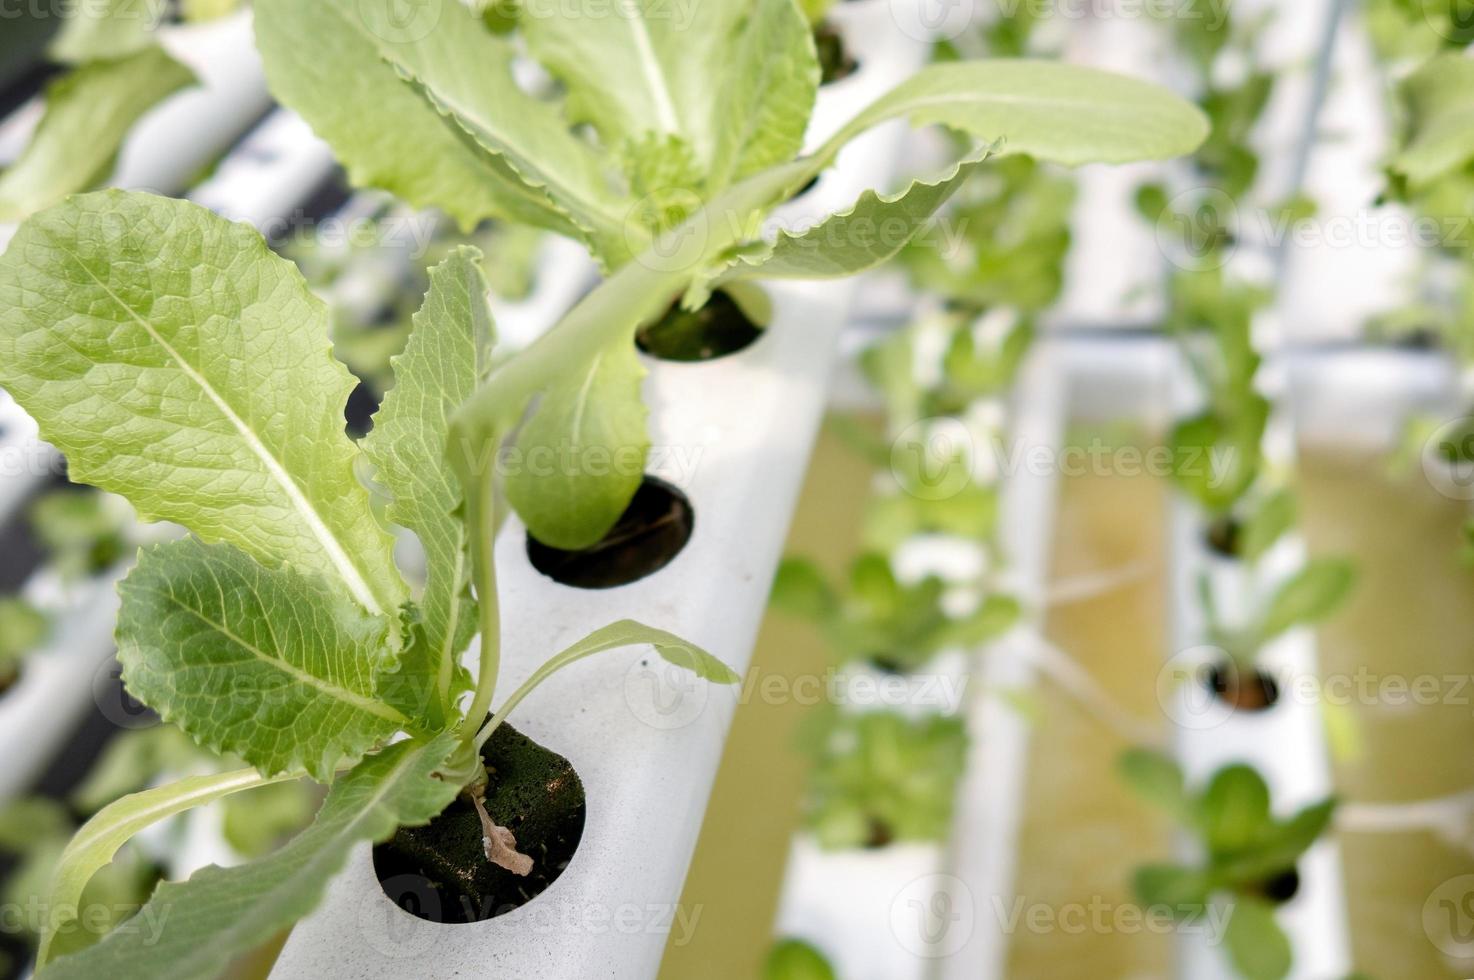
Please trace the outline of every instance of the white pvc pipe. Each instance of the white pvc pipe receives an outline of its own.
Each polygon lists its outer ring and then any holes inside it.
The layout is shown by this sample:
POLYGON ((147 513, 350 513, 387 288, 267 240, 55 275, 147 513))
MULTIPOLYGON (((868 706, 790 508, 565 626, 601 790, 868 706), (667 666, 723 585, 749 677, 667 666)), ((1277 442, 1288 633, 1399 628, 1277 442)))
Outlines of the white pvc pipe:
POLYGON ((1009 938, 993 904, 1014 894, 1031 735, 1029 721, 997 695, 1002 691, 1027 690, 1037 680, 1029 653, 1040 639, 1058 490, 1058 461, 1067 413, 1066 385, 1053 343, 1041 341, 1019 379, 1010 448, 1022 448, 1021 459, 1049 460, 1048 466, 1028 464, 1004 478, 1002 508, 1003 550, 1011 559, 1006 587, 1026 604, 1027 618, 988 653, 980 680, 969 689, 970 756, 966 774, 959 791, 951 847, 950 874, 935 884, 929 928, 940 928, 942 908, 966 910, 933 946, 935 974, 945 980, 987 980, 1004 976, 1009 938))
MULTIPOLYGON (((409 917, 386 898, 374 877, 369 848, 357 850, 346 872, 331 884, 325 906, 297 927, 273 975, 280 978, 494 975, 536 978, 655 976, 669 932, 695 911, 676 908, 737 695, 657 668, 648 650, 634 649, 581 663, 540 687, 512 716, 511 724, 572 761, 587 791, 587 821, 577 853, 563 875, 537 899, 511 914, 471 925, 440 926, 409 917)), ((746 667, 824 406, 826 384, 840 329, 848 318, 855 287, 850 283, 798 283, 773 286, 775 322, 755 345, 737 355, 704 365, 652 362, 646 386, 656 473, 684 490, 695 507, 695 534, 683 553, 663 572, 621 588, 593 593, 557 586, 534 571, 526 559, 523 527, 510 521, 497 548, 505 624, 501 692, 511 691, 553 652, 608 622, 633 615, 701 643, 740 672, 746 667)), ((890 34, 887 4, 871 2, 845 6, 844 16, 864 20, 861 73, 823 93, 814 128, 831 127, 921 65, 925 46, 900 43, 890 34)), ((852 146, 806 201, 809 218, 849 206, 863 189, 888 184, 904 133, 888 126, 852 146)))

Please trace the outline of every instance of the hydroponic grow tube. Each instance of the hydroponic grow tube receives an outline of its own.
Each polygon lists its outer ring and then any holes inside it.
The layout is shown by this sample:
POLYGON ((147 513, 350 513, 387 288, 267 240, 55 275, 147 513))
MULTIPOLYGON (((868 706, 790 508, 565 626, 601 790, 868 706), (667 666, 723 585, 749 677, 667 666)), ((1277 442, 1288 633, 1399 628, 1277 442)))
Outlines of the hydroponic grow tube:
POLYGON ((937 975, 944 978, 1002 977, 1008 939, 990 903, 1013 893, 1030 736, 1030 721, 1000 696, 1000 692, 1025 690, 1036 680, 1030 650, 1039 643, 1058 489, 1058 458, 1064 435, 1066 390, 1052 342, 1042 339, 1019 383, 1019 403, 1009 449, 1021 449, 1020 460, 1048 459, 1044 467, 1027 463, 1004 480, 1002 544, 1010 560, 1010 589, 1025 604, 1025 619, 988 652, 979 685, 972 687, 967 707, 972 753, 958 796, 948 874, 936 882, 929 914, 936 916, 945 904, 962 903, 958 911, 967 915, 950 926, 932 952, 939 954, 937 975))
MULTIPOLYGON (((630 650, 554 676, 522 704, 511 723, 572 763, 587 790, 587 818, 579 848, 562 876, 531 903, 498 918, 470 925, 440 925, 413 918, 388 900, 376 880, 368 847, 358 849, 317 913, 298 925, 273 975, 277 977, 387 977, 498 973, 530 979, 604 975, 654 976, 678 908, 679 897, 736 699, 731 689, 680 685, 676 703, 658 703, 651 685, 663 683, 647 651, 630 650)), ((854 292, 848 283, 786 283, 773 286, 774 322, 754 346, 704 365, 651 362, 645 389, 652 439, 651 472, 684 491, 695 510, 694 534, 683 552, 663 571, 624 587, 592 593, 558 586, 528 563, 523 525, 509 520, 497 548, 505 617, 501 690, 512 691, 555 649, 607 622, 633 614, 700 643, 740 672, 748 661, 823 408, 837 337, 848 316, 854 292)), ((822 90, 809 138, 816 140, 923 64, 927 45, 895 37, 888 3, 871 0, 838 9, 845 34, 862 67, 855 75, 822 90)), ((833 170, 797 206, 810 219, 847 207, 864 189, 889 183, 905 124, 880 128, 848 147, 833 170)))

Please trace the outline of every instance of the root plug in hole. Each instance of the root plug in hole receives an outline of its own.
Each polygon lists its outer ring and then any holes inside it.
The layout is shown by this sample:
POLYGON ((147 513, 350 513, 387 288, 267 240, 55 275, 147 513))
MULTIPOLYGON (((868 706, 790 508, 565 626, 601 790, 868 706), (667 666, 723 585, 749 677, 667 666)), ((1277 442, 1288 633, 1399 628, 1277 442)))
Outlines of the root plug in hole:
POLYGON ((511 912, 538 896, 563 874, 577 848, 584 828, 586 809, 584 786, 569 762, 503 724, 483 748, 482 757, 490 774, 484 803, 491 817, 514 834, 518 850, 534 859, 531 873, 522 877, 489 863, 484 849, 482 824, 474 804, 463 795, 426 827, 400 829, 391 840, 374 848, 374 870, 386 895, 403 910, 421 919, 444 924, 465 924, 483 921, 511 912))
POLYGON ((694 312, 683 310, 678 302, 659 320, 643 328, 637 333, 636 342, 640 350, 654 357, 679 362, 697 362, 713 360, 734 354, 748 347, 762 336, 763 330, 748 317, 734 300, 725 291, 717 291, 701 309, 694 312))
POLYGON ((1241 556, 1242 538, 1242 524, 1231 516, 1224 516, 1215 520, 1206 530, 1206 540, 1209 547, 1215 554, 1235 560, 1241 556))
POLYGON ((648 474, 619 521, 601 541, 586 550, 568 551, 545 545, 529 535, 527 541, 528 558, 538 571, 561 584, 584 589, 608 589, 632 583, 660 571, 678 555, 690 540, 694 527, 694 509, 681 491, 648 474))
POLYGON ((1266 899, 1276 904, 1285 904, 1294 899, 1298 893, 1301 885, 1301 878, 1297 869, 1292 868, 1263 882, 1257 890, 1266 899))
POLYGON ((1259 712, 1272 708, 1280 699, 1280 686, 1272 676, 1257 668, 1245 672, 1230 664, 1217 664, 1208 669, 1206 680, 1209 689, 1220 699, 1238 711, 1259 712))
POLYGON ((859 68, 859 62, 850 55, 840 32, 831 24, 823 23, 814 29, 814 37, 821 68, 821 84, 826 85, 841 81, 853 75, 859 68))

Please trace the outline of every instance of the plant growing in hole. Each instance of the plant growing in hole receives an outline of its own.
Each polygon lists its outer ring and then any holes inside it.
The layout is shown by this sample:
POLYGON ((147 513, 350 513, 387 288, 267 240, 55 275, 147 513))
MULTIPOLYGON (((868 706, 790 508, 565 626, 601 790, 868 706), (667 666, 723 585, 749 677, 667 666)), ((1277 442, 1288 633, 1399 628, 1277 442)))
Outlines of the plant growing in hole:
MULTIPOLYGON (((494 331, 474 251, 459 250, 433 271, 429 293, 372 435, 357 447, 342 432, 349 375, 329 354, 326 311, 290 264, 272 255, 259 235, 192 205, 143 195, 108 192, 75 198, 26 222, 0 265, 6 312, 0 331, 4 385, 68 456, 73 478, 118 491, 148 520, 174 520, 195 536, 148 548, 123 584, 118 644, 129 691, 203 745, 253 767, 144 791, 103 809, 65 851, 42 933, 40 959, 48 976, 83 975, 143 962, 169 964, 171 975, 214 976, 228 960, 310 910, 354 843, 430 820, 462 791, 477 800, 487 778, 478 752, 515 706, 560 668, 606 650, 649 642, 670 661, 711 680, 733 684, 738 677, 710 655, 664 632, 624 620, 600 630, 554 657, 486 719, 494 694, 500 636, 491 552, 496 523, 489 493, 464 502, 457 477, 447 465, 452 415, 484 379, 494 331), (282 850, 258 862, 161 887, 151 901, 199 911, 151 945, 141 931, 121 928, 87 951, 55 960, 57 936, 75 926, 77 901, 87 883, 129 837, 158 819, 245 790, 304 778, 333 783, 315 825, 282 850), (429 581, 414 601, 355 469, 365 464, 393 499, 386 516, 419 536, 428 557, 429 581), (475 687, 458 662, 480 619, 481 667, 475 687)), ((486 816, 489 860, 524 868, 513 839, 486 816)))
POLYGON ((1298 861, 1330 827, 1337 803, 1331 799, 1308 807, 1283 820, 1272 815, 1269 788, 1253 768, 1235 764, 1219 770, 1199 793, 1190 790, 1177 763, 1158 752, 1137 749, 1124 754, 1118 768, 1127 785, 1145 801, 1166 811, 1197 843, 1201 855, 1197 863, 1149 865, 1137 869, 1132 883, 1139 905, 1164 912, 1181 924, 1203 924, 1214 905, 1228 914, 1226 930, 1220 938, 1235 970, 1247 980, 1283 980, 1291 971, 1295 957, 1288 938, 1275 920, 1275 907, 1293 898, 1299 886, 1298 861))
POLYGON ((843 662, 866 661, 887 672, 906 673, 921 669, 937 654, 948 649, 971 649, 1003 634, 1016 623, 1020 611, 1017 601, 1005 595, 989 595, 963 616, 956 616, 946 608, 947 583, 933 575, 913 584, 898 581, 885 554, 867 553, 852 563, 847 594, 841 595, 814 562, 789 556, 780 566, 771 596, 775 608, 787 614, 810 620, 822 629, 829 644, 843 662))
POLYGON ((1355 566, 1349 561, 1337 558, 1315 558, 1278 586, 1247 623, 1224 623, 1206 576, 1200 580, 1201 600, 1207 624, 1207 643, 1224 650, 1228 663, 1215 665, 1208 680, 1214 691, 1232 705, 1247 710, 1260 710, 1273 706, 1279 695, 1277 682, 1259 670, 1257 662, 1266 645, 1295 627, 1316 624, 1330 618, 1345 602, 1355 586, 1355 566))
POLYGON ((823 849, 881 848, 895 842, 931 842, 947 839, 957 784, 964 770, 968 742, 964 721, 954 717, 930 716, 913 719, 889 710, 847 714, 831 708, 816 716, 808 733, 813 742, 815 758, 805 808, 804 823, 823 849))
POLYGON ((775 943, 766 958, 763 970, 763 980, 836 980, 835 971, 824 956, 812 945, 799 939, 787 938, 775 943))

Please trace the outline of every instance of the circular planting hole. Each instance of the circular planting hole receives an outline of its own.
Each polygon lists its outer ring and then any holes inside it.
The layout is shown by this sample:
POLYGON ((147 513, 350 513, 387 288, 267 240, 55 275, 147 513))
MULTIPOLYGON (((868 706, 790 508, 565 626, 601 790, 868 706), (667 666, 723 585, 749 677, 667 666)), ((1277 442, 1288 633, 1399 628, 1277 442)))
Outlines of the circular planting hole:
POLYGON ((1265 899, 1276 904, 1285 904, 1295 898, 1299 891, 1301 884, 1301 878, 1297 869, 1293 868, 1266 880, 1258 885, 1254 890, 1265 899))
POLYGON ((892 676, 902 676, 910 672, 901 661, 892 655, 874 655, 868 659, 873 667, 884 674, 892 676))
POLYGON ((830 23, 821 23, 813 33, 821 68, 821 86, 844 80, 854 74, 859 68, 859 62, 849 53, 841 33, 830 23))
POLYGON ((662 318, 643 328, 636 335, 637 346, 645 353, 662 359, 680 362, 697 362, 713 360, 734 354, 748 347, 763 335, 763 330, 750 319, 727 293, 719 290, 698 311, 685 311, 676 301, 662 318))
POLYGON ((527 548, 529 560, 538 571, 561 584, 586 589, 608 589, 638 581, 664 568, 681 552, 690 539, 694 528, 694 509, 681 491, 657 478, 646 475, 641 486, 617 523, 602 540, 588 549, 571 551, 550 547, 528 535, 527 548))
POLYGON ((502 724, 481 751, 490 776, 484 804, 491 818, 516 836, 516 849, 535 861, 528 876, 519 876, 490 863, 485 855, 482 824, 473 803, 463 795, 426 827, 402 828, 390 840, 373 848, 374 869, 385 894, 404 911, 421 919, 444 924, 463 924, 484 921, 515 910, 544 892, 566 869, 581 840, 586 814, 585 790, 577 773, 566 759, 502 724))
POLYGON ((1239 558, 1242 545, 1242 524, 1232 516, 1223 516, 1215 520, 1206 530, 1206 543, 1215 554, 1228 558, 1239 558))
POLYGON ((1238 711, 1259 712, 1272 708, 1280 699, 1280 686, 1272 676, 1257 668, 1247 672, 1241 670, 1232 664, 1218 664, 1208 668, 1206 680, 1209 689, 1220 699, 1238 711))
POLYGON ((872 817, 869 821, 869 835, 864 844, 865 849, 875 850, 882 849, 894 842, 895 836, 890 826, 885 821, 872 817))

